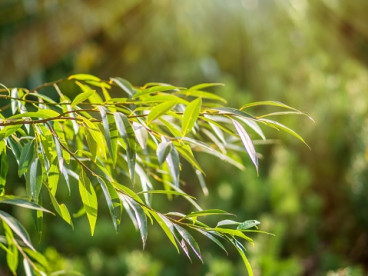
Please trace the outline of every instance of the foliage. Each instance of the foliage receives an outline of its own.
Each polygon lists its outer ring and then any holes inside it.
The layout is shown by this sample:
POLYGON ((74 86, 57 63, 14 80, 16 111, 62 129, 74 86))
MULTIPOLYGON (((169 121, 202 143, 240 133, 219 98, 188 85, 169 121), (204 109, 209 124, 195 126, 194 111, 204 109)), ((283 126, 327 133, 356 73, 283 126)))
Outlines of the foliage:
POLYGON ((258 230, 259 221, 251 220, 238 222, 231 219, 225 219, 212 223, 206 223, 205 217, 232 216, 229 212, 218 209, 203 210, 192 196, 186 193, 182 177, 185 162, 192 168, 204 193, 208 193, 203 171, 196 155, 201 152, 215 157, 240 169, 244 168, 241 157, 245 151, 258 172, 258 156, 251 136, 266 140, 260 124, 287 132, 305 143, 299 135, 284 125, 270 118, 280 115, 299 114, 308 115, 279 102, 266 101, 247 104, 238 109, 223 106, 226 100, 207 91, 210 87, 221 85, 216 83, 206 83, 193 86, 189 89, 162 83, 149 83, 141 87, 135 87, 122 78, 111 78, 108 82, 89 74, 76 74, 66 79, 44 84, 34 89, 18 88, 2 88, 0 96, 5 103, 1 110, 0 150, 1 154, 0 213, 4 235, 1 240, 1 248, 6 252, 8 268, 16 275, 18 267, 18 255, 22 256, 24 269, 27 275, 33 273, 44 275, 53 272, 45 257, 35 249, 26 230, 11 212, 5 211, 4 205, 11 205, 32 210, 34 225, 41 236, 44 216, 49 213, 59 216, 73 228, 73 221, 68 202, 61 203, 57 196, 61 189, 67 189, 70 195, 78 187, 80 198, 80 209, 77 216, 87 216, 91 235, 93 236, 101 203, 98 198, 103 198, 108 208, 115 230, 119 230, 123 210, 127 213, 140 235, 144 249, 147 240, 149 223, 157 223, 178 252, 182 250, 189 259, 194 255, 202 262, 202 256, 199 245, 191 233, 195 232, 206 237, 226 252, 225 243, 231 244, 241 256, 249 275, 253 273, 243 243, 254 244, 248 233, 266 233, 258 230), (173 210, 159 210, 153 206, 155 196, 178 200, 185 199, 196 210, 186 214, 173 210), (23 196, 15 195, 7 180, 10 156, 16 159, 18 176, 26 179, 26 192, 23 196), (256 116, 247 113, 252 107, 261 105, 272 106, 282 110, 256 116), (79 92, 72 100, 67 96, 74 90, 79 92), (49 204, 53 211, 45 209, 49 204))

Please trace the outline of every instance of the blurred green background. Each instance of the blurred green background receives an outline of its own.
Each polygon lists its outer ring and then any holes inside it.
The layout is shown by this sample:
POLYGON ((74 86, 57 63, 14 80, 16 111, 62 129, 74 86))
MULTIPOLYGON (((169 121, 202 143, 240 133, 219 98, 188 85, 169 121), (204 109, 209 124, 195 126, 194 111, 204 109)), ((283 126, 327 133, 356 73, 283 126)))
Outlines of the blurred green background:
MULTIPOLYGON (((228 104, 237 107, 250 101, 277 100, 309 113, 316 120, 315 124, 302 117, 281 118, 280 120, 301 134, 310 146, 311 150, 294 138, 267 130, 269 137, 276 139, 274 144, 256 147, 262 155, 259 177, 249 162, 247 171, 239 171, 203 156, 200 159, 206 171, 210 197, 202 196, 198 187, 189 185, 194 176, 184 175, 191 190, 205 208, 220 208, 236 214, 239 220, 256 219, 261 221, 261 230, 272 232, 277 236, 255 235, 256 245, 248 248, 248 254, 256 275, 366 275, 368 271, 368 26, 368 0, 322 0, 176 0, 87 0, 0 0, 0 82, 8 86, 34 87, 44 82, 63 78, 73 73, 91 73, 103 78, 120 76, 139 86, 151 81, 170 83, 187 87, 201 82, 222 82, 227 85, 215 92, 228 99, 228 104)), ((204 266, 195 260, 191 264, 183 254, 178 255, 159 229, 151 227, 147 248, 142 252, 139 236, 126 219, 119 234, 115 234, 110 220, 108 216, 98 219, 95 237, 90 238, 86 218, 76 219, 74 231, 59 219, 48 217, 45 223, 44 234, 39 244, 56 268, 73 269, 88 275, 246 275, 245 270, 236 252, 229 251, 229 257, 207 240, 198 240, 206 258, 204 266)), ((0 275, 9 275, 4 264, 4 256, 0 256, 1 262, 0 275)), ((22 189, 22 182, 14 175, 13 186, 22 189)), ((30 224, 29 214, 21 213, 22 222, 30 224)), ((181 209, 173 202, 168 202, 167 209, 181 209)))

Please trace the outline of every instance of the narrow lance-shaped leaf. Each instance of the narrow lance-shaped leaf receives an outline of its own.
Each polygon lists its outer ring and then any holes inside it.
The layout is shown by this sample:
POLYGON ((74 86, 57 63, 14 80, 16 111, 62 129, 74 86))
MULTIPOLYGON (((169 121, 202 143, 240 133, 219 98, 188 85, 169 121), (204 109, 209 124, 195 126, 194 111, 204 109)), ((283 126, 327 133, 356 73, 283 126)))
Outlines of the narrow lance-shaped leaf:
POLYGON ((257 171, 258 171, 258 161, 257 154, 252 141, 248 134, 245 130, 243 126, 237 121, 233 119, 232 120, 236 130, 239 135, 244 146, 251 160, 255 166, 257 171))
POLYGON ((163 136, 162 135, 161 142, 157 147, 156 153, 158 158, 159 165, 161 166, 171 151, 173 146, 171 142, 171 141, 168 140, 163 136))
POLYGON ((141 237, 143 245, 143 249, 144 248, 146 243, 147 237, 147 218, 142 208, 136 201, 125 195, 121 195, 125 203, 127 203, 134 214, 135 222, 137 223, 137 227, 140 232, 141 237))
POLYGON ((81 174, 79 180, 79 189, 81 198, 86 212, 90 227, 91 233, 92 237, 93 236, 95 228, 95 226, 97 218, 97 212, 98 206, 97 197, 94 189, 91 182, 82 169, 81 174))
MULTIPOLYGON (((71 104, 72 107, 74 107, 83 102, 93 95, 95 92, 96 94, 95 90, 93 90, 89 88, 89 89, 84 92, 81 93, 77 95, 71 104)), ((87 85, 86 87, 88 87, 87 85)))
POLYGON ((14 115, 8 118, 9 119, 16 119, 28 117, 34 118, 47 119, 57 117, 60 115, 59 113, 50 109, 40 109, 40 110, 33 112, 27 112, 19 114, 14 115))
POLYGON ((33 250, 35 250, 32 244, 31 243, 29 236, 27 232, 21 224, 13 217, 7 213, 3 211, 0 210, 0 218, 11 228, 13 232, 17 234, 26 245, 33 250))
POLYGON ((3 226, 7 243, 8 243, 7 254, 6 253, 7 264, 10 270, 12 271, 13 275, 14 275, 18 274, 16 273, 18 265, 18 249, 15 243, 14 242, 14 237, 13 233, 10 228, 6 223, 7 222, 3 221, 3 226))
POLYGON ((119 197, 116 191, 112 185, 109 181, 105 182, 104 180, 99 177, 97 179, 100 184, 101 188, 103 192, 111 215, 115 230, 118 231, 120 223, 121 216, 122 210, 122 205, 119 197))
POLYGON ((174 184, 177 187, 179 187, 179 183, 180 165, 179 161, 180 163, 179 155, 175 147, 172 147, 172 148, 166 159, 169 169, 171 177, 172 177, 174 184))
POLYGON ((104 130, 104 134, 105 138, 110 154, 111 158, 113 154, 113 151, 111 143, 110 132, 108 118, 107 120, 106 108, 102 106, 99 106, 98 108, 100 112, 101 117, 104 130))
POLYGON ((54 195, 51 192, 49 193, 52 204, 55 210, 60 217, 70 225, 73 227, 73 223, 69 212, 68 209, 65 204, 59 204, 54 195))
POLYGON ((201 109, 202 103, 202 102, 201 98, 197 98, 197 99, 189 103, 186 108, 183 115, 182 124, 182 136, 184 136, 189 132, 190 132, 194 125, 199 115, 201 109))
POLYGON ((175 101, 169 101, 160 104, 152 108, 149 113, 147 119, 147 125, 148 125, 154 120, 164 114, 174 106, 178 103, 175 101))
POLYGON ((151 215, 152 215, 163 230, 173 245, 174 245, 178 252, 179 254, 179 249, 176 242, 175 241, 174 235, 171 230, 172 229, 173 229, 172 223, 164 216, 160 214, 155 212, 156 211, 151 211, 151 215))
POLYGON ((32 198, 33 201, 37 203, 38 202, 39 194, 41 190, 42 184, 42 170, 38 157, 34 156, 31 162, 26 178, 29 185, 29 194, 32 198))
POLYGON ((32 160, 34 151, 34 144, 33 139, 32 141, 27 143, 23 148, 21 153, 20 160, 18 168, 18 173, 19 177, 25 173, 28 169, 32 160))
POLYGON ((130 174, 130 178, 132 182, 133 184, 134 182, 134 176, 135 164, 136 156, 135 147, 134 132, 131 125, 130 124, 128 119, 125 115, 121 113, 115 112, 114 115, 115 120, 117 128, 126 145, 127 161, 130 174))
POLYGON ((8 170, 8 163, 6 151, 5 149, 1 154, 0 167, 0 195, 3 195, 5 192, 6 178, 8 170))
POLYGON ((44 212, 51 213, 50 211, 39 205, 29 201, 25 199, 20 197, 10 196, 0 196, 0 204, 8 204, 21 207, 24 208, 30 209, 43 211, 44 212))
POLYGON ((246 220, 248 221, 244 221, 244 222, 239 224, 237 228, 239 230, 244 230, 254 227, 258 227, 256 226, 260 224, 260 222, 256 220, 246 220))
POLYGON ((184 228, 180 226, 175 224, 174 226, 180 235, 185 241, 191 247, 193 251, 202 262, 203 262, 199 247, 197 243, 194 239, 189 233, 189 232, 184 229, 184 228))
POLYGON ((111 78, 111 81, 115 83, 124 91, 128 94, 130 98, 136 93, 136 92, 132 85, 126 80, 122 78, 118 77, 113 77, 115 78, 111 78))

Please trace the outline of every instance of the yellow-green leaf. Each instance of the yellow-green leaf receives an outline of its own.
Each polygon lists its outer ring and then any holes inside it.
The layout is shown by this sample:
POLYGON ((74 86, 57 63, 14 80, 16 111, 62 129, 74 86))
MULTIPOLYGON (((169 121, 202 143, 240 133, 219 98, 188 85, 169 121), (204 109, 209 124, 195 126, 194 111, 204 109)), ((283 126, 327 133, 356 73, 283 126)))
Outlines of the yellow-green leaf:
POLYGON ((82 201, 86 212, 90 227, 92 237, 94 233, 97 216, 98 205, 97 198, 96 194, 91 182, 82 169, 79 179, 79 190, 82 201))
POLYGON ((202 102, 201 98, 197 98, 197 99, 189 103, 186 108, 183 115, 182 124, 182 136, 184 136, 189 132, 190 132, 194 125, 199 115, 201 108, 202 102))
POLYGON ((174 106, 177 104, 177 101, 168 101, 170 102, 165 102, 158 105, 151 109, 151 110, 147 118, 147 124, 149 124, 154 120, 162 115, 168 111, 174 106))

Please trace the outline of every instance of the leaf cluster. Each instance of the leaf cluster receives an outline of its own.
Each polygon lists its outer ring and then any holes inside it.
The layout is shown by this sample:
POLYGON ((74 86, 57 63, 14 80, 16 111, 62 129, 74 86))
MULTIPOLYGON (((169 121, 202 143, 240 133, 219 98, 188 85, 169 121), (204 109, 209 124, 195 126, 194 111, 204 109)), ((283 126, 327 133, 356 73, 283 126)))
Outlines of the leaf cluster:
MULTIPOLYGON (((98 197, 104 197, 114 226, 117 232, 121 223, 122 212, 126 212, 139 233, 144 247, 148 236, 148 224, 157 223, 178 252, 182 251, 189 259, 194 255, 202 261, 201 250, 191 233, 196 232, 210 239, 226 252, 225 243, 233 245, 241 256, 250 276, 252 270, 245 254, 246 249, 242 241, 252 244, 253 240, 248 236, 247 232, 257 232, 258 221, 237 222, 232 220, 220 220, 215 227, 207 224, 202 220, 207 216, 232 215, 220 209, 202 210, 193 197, 182 190, 181 175, 183 162, 187 162, 198 177, 198 181, 204 193, 208 193, 203 171, 196 157, 199 152, 209 154, 240 169, 244 168, 240 158, 245 151, 258 172, 258 157, 252 136, 265 140, 261 125, 270 126, 278 130, 286 131, 305 143, 297 133, 277 121, 269 119, 270 116, 289 114, 306 114, 279 102, 258 102, 245 105, 239 109, 225 107, 226 100, 208 91, 208 88, 221 84, 201 84, 188 88, 178 87, 162 83, 149 83, 141 87, 135 87, 122 78, 111 78, 108 82, 92 75, 78 74, 65 79, 45 84, 32 90, 22 88, 0 89, 0 97, 7 102, 0 111, 0 152, 1 156, 0 179, 0 205, 9 204, 33 210, 36 227, 41 234, 44 212, 52 213, 41 206, 42 202, 49 201, 53 207, 53 212, 73 227, 73 221, 67 203, 61 203, 58 198, 58 190, 62 184, 71 192, 71 185, 78 185, 82 215, 86 215, 93 236, 98 216, 98 197), (196 210, 188 214, 159 211, 152 207, 153 194, 162 194, 169 198, 180 197, 188 201, 196 210), (6 194, 8 163, 8 154, 13 155, 18 165, 18 174, 26 180, 26 195, 19 197, 6 194), (283 110, 259 116, 253 116, 248 111, 259 104, 273 106, 283 110), (64 82, 72 83, 80 91, 73 99, 69 98, 61 87, 64 82), (55 94, 50 94, 50 89, 54 90, 55 94), (47 193, 46 199, 40 196, 47 193)), ((51 272, 46 259, 35 250, 25 228, 10 214, 0 209, 0 214, 5 236, 0 239, 0 247, 6 252, 8 265, 11 271, 16 275, 19 252, 23 257, 25 271, 43 275, 51 272)))

